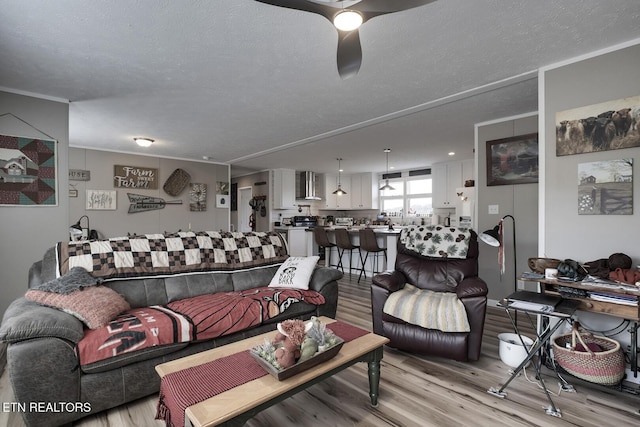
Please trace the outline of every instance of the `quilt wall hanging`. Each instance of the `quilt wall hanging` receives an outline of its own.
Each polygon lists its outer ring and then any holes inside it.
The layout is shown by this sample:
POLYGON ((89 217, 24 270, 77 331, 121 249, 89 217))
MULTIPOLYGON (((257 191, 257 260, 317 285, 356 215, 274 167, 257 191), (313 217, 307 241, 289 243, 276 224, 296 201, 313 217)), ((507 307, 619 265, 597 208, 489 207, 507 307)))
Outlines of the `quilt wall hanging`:
POLYGON ((0 205, 27 206, 43 205, 50 206, 57 206, 57 141, 4 135, 0 135, 0 205))

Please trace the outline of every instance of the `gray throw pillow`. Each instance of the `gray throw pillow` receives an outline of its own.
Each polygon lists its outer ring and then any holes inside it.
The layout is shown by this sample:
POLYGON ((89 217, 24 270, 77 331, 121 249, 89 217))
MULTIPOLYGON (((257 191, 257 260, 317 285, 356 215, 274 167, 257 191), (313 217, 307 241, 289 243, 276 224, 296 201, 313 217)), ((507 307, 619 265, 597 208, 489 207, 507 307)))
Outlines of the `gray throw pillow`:
POLYGON ((74 291, 88 287, 98 285, 99 280, 90 275, 83 267, 72 267, 68 273, 60 277, 42 284, 33 289, 49 292, 52 292, 62 294, 68 294, 74 291))

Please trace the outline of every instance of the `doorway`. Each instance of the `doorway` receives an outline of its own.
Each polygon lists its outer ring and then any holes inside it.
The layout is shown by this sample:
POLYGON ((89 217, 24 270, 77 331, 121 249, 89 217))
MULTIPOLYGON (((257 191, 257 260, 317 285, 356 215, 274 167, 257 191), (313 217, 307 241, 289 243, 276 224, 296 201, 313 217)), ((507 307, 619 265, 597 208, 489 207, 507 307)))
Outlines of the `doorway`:
POLYGON ((250 217, 253 212, 250 205, 250 202, 252 198, 252 187, 243 187, 238 189, 239 194, 238 201, 238 232, 249 232, 253 230, 250 224, 250 217))

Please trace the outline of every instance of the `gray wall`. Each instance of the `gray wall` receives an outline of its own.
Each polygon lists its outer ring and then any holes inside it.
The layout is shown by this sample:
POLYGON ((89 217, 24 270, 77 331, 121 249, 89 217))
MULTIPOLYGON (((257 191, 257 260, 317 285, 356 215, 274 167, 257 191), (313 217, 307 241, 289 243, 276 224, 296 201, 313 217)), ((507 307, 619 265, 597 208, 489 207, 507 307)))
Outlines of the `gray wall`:
MULTIPOLYGON (((609 257, 612 253, 623 252, 631 257, 635 266, 640 264, 640 191, 639 179, 640 147, 558 157, 555 153, 555 114, 560 111, 640 95, 640 45, 636 44, 616 51, 541 71, 541 77, 544 83, 544 102, 541 106, 541 127, 544 131, 546 152, 544 156, 544 179, 546 184, 541 188, 540 255, 562 259, 570 258, 583 262, 609 257), (578 187, 578 164, 597 161, 618 159, 632 158, 634 162, 633 215, 577 215, 578 187)), ((578 312, 578 320, 589 328, 604 331, 619 325, 620 319, 590 313, 578 312)), ((625 344, 630 344, 630 337, 626 332, 613 337, 625 344)))
MULTIPOLYGON (((0 114, 11 113, 57 140, 57 173, 58 189, 57 206, 34 206, 30 207, 0 206, 0 314, 4 313, 10 302, 24 294, 27 288, 28 270, 31 264, 43 255, 46 249, 56 242, 68 237, 68 191, 67 183, 68 167, 67 163, 69 110, 68 103, 46 100, 0 91, 0 114)), ((37 138, 50 139, 35 129, 10 116, 0 117, 0 134, 37 138)))
POLYGON ((555 151, 555 114, 560 111, 640 95, 640 44, 603 55, 553 69, 544 72, 544 128, 546 148, 544 173, 546 185, 540 195, 544 202, 544 222, 540 225, 545 235, 539 253, 556 258, 571 258, 581 261, 589 261, 606 257, 616 252, 624 252, 633 258, 635 266, 640 263, 640 174, 638 167, 640 160, 640 147, 557 157, 555 151), (578 191, 578 163, 617 159, 634 158, 634 215, 578 215, 577 207, 578 191))
MULTIPOLYGON (((216 181, 229 182, 229 165, 187 161, 85 149, 79 148, 69 148, 69 169, 90 170, 91 181, 69 181, 70 188, 78 189, 78 198, 69 198, 69 224, 73 224, 83 215, 88 215, 92 229, 96 229, 101 237, 116 237, 132 233, 143 234, 147 233, 172 232, 180 229, 186 231, 190 226, 193 231, 228 230, 229 226, 229 208, 216 208, 216 181), (191 212, 189 208, 189 185, 176 197, 168 195, 162 188, 168 177, 178 167, 190 174, 192 183, 207 183, 207 211, 191 212), (158 190, 114 188, 114 165, 122 165, 154 168, 158 169, 158 190), (127 193, 131 193, 160 198, 166 201, 182 201, 182 205, 167 204, 163 209, 132 214, 128 214, 129 202, 127 193), (117 191, 117 209, 113 211, 86 210, 86 189, 117 191)), ((83 218, 81 226, 87 225, 83 218)))
POLYGON ((496 122, 476 125, 477 137, 477 173, 476 186, 477 196, 476 207, 478 218, 476 229, 479 233, 494 227, 504 215, 512 215, 515 219, 517 268, 514 272, 513 230, 514 222, 508 218, 504 220, 505 258, 505 272, 501 278, 498 263, 498 249, 480 242, 479 274, 489 285, 489 299, 499 300, 513 292, 516 285, 516 274, 527 270, 527 258, 536 256, 538 243, 537 229, 538 225, 538 184, 530 184, 487 186, 486 142, 497 139, 538 132, 538 115, 534 113, 525 117, 509 118, 496 122), (499 205, 499 214, 488 214, 488 205, 499 205))

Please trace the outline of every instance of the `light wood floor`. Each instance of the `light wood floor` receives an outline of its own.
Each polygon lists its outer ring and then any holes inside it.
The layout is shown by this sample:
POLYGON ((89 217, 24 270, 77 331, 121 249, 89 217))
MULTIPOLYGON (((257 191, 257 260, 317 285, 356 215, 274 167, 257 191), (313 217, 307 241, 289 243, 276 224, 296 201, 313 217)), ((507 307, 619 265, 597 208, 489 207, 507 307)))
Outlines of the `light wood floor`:
MULTIPOLYGON (((541 389, 522 375, 513 381, 506 390, 508 394, 504 400, 487 393, 488 388, 501 385, 509 376, 508 367, 499 360, 497 335, 502 332, 511 332, 511 325, 502 310, 489 307, 481 358, 478 362, 464 363, 424 356, 418 356, 386 348, 382 363, 379 407, 373 408, 369 405, 367 364, 358 364, 261 413, 248 423, 248 427, 286 426, 514 426, 628 426, 640 424, 640 396, 604 391, 590 387, 576 386, 577 393, 564 392, 552 398, 562 413, 562 419, 545 415, 544 410, 549 405, 541 389)), ((130 404, 86 418, 73 425, 80 427, 133 426, 163 426, 161 422, 154 420, 157 396, 151 396, 130 404)), ((371 326, 369 280, 358 283, 347 275, 340 283, 340 296, 337 318, 369 330, 371 326)), ((12 396, 6 370, 0 380, 0 402, 12 402, 12 396)), ((24 427, 21 419, 14 414, 0 412, 0 426, 24 427)), ((550 391, 557 393, 559 388, 554 378, 545 376, 550 391)), ((530 380, 534 377, 531 368, 526 371, 530 380)))

